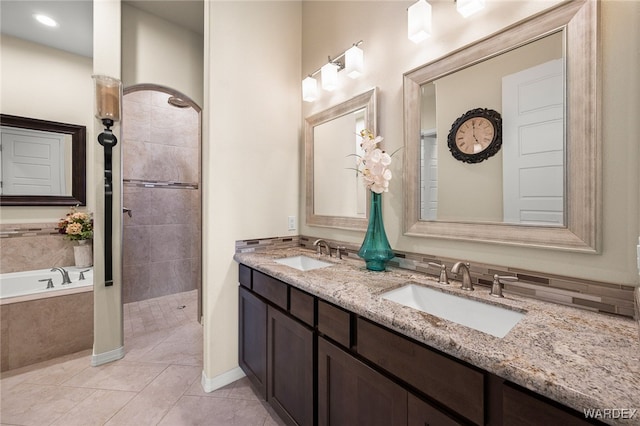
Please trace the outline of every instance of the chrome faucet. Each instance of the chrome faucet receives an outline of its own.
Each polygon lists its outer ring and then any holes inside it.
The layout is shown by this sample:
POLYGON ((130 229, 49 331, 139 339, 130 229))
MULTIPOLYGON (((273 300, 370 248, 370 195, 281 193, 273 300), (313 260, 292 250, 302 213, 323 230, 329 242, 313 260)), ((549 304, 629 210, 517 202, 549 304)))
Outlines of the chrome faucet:
POLYGON ((469 271, 470 265, 469 263, 458 262, 451 267, 451 272, 457 275, 461 267, 462 269, 462 284, 461 289, 469 291, 473 291, 474 289, 469 271))
POLYGON ((318 239, 312 244, 317 247, 317 254, 320 255, 322 254, 322 246, 326 247, 327 253, 331 258, 331 249, 328 243, 323 239, 318 239))
POLYGON ((500 276, 496 273, 493 278, 492 289, 491 287, 490 295, 496 297, 504 297, 502 293, 502 287, 503 281, 507 281, 512 282, 518 281, 518 276, 500 276))
POLYGON ((61 267, 55 267, 51 269, 52 273, 54 271, 59 271, 62 275, 62 279, 63 279, 62 283, 63 285, 67 284, 71 284, 71 280, 70 280, 68 272, 63 268, 61 267))

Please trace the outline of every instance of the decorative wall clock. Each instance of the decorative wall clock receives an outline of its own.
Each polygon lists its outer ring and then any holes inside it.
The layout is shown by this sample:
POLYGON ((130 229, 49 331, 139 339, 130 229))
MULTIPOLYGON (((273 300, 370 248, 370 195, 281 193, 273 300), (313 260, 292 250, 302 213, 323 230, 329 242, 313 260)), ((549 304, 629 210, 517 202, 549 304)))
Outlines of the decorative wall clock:
POLYGON ((497 111, 485 108, 479 108, 470 110, 454 121, 448 136, 448 146, 454 158, 467 163, 478 163, 496 154, 500 149, 502 142, 502 124, 501 115, 497 111))

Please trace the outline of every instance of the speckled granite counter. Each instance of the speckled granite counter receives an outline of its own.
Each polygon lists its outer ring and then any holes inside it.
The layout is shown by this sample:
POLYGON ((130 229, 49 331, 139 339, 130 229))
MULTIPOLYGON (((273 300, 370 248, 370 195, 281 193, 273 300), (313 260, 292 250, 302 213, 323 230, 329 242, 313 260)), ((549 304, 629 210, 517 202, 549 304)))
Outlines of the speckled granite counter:
MULTIPOLYGON (((314 258, 315 252, 298 248, 290 248, 250 253, 237 253, 234 258, 238 262, 265 273, 439 350, 582 412, 586 409, 638 409, 633 419, 619 420, 623 424, 640 424, 640 344, 637 325, 634 321, 539 301, 505 293, 505 298, 499 300, 490 296, 484 287, 470 293, 458 289, 460 284, 442 285, 430 276, 391 267, 384 273, 367 271, 363 262, 351 259, 339 260, 323 256, 321 260, 333 262, 335 266, 303 272, 277 263, 273 259, 304 254, 314 258), (403 285, 409 281, 494 304, 504 305, 527 314, 504 338, 498 338, 421 312, 380 298, 381 293, 403 285)), ((600 419, 614 424, 616 420, 600 419)))

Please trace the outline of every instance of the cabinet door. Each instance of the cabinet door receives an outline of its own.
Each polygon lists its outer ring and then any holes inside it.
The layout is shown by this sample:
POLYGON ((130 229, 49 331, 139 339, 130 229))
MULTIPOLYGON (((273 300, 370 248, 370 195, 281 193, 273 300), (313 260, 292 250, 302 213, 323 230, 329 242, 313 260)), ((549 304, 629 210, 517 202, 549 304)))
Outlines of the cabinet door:
MULTIPOLYGON (((560 408, 552 404, 545 401, 540 397, 531 395, 527 392, 522 391, 507 384, 503 388, 503 426, 542 426, 551 425, 574 426, 584 426, 592 424, 578 413, 569 412, 569 409, 560 408)), ((594 421, 593 424, 602 424, 594 421)))
POLYGON ((329 425, 334 426, 344 425, 391 426, 407 424, 407 391, 347 353, 322 338, 318 338, 318 422, 319 426, 329 425))
POLYGON ((313 376, 314 368, 313 364, 314 342, 313 330, 269 305, 268 310, 268 395, 267 400, 282 419, 289 424, 312 426, 314 417, 314 383, 313 376))
POLYGON ((267 305, 254 295, 243 287, 239 287, 239 363, 242 370, 246 373, 248 378, 264 397, 266 397, 267 369, 267 305))
POLYGON ((461 424, 446 415, 433 406, 411 394, 408 394, 408 426, 459 426, 461 424))

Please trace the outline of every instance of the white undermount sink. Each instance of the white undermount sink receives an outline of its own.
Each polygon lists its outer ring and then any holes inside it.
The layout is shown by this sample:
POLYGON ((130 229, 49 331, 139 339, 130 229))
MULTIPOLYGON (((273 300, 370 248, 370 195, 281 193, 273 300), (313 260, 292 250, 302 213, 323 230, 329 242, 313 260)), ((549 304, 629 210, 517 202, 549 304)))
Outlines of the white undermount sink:
POLYGON ((301 271, 306 271, 332 266, 333 264, 309 257, 303 255, 285 258, 275 259, 275 262, 297 269, 301 271))
POLYGON ((522 318, 525 314, 494 305, 473 300, 414 284, 409 284, 382 294, 383 299, 389 300, 474 329, 502 339, 522 318))

